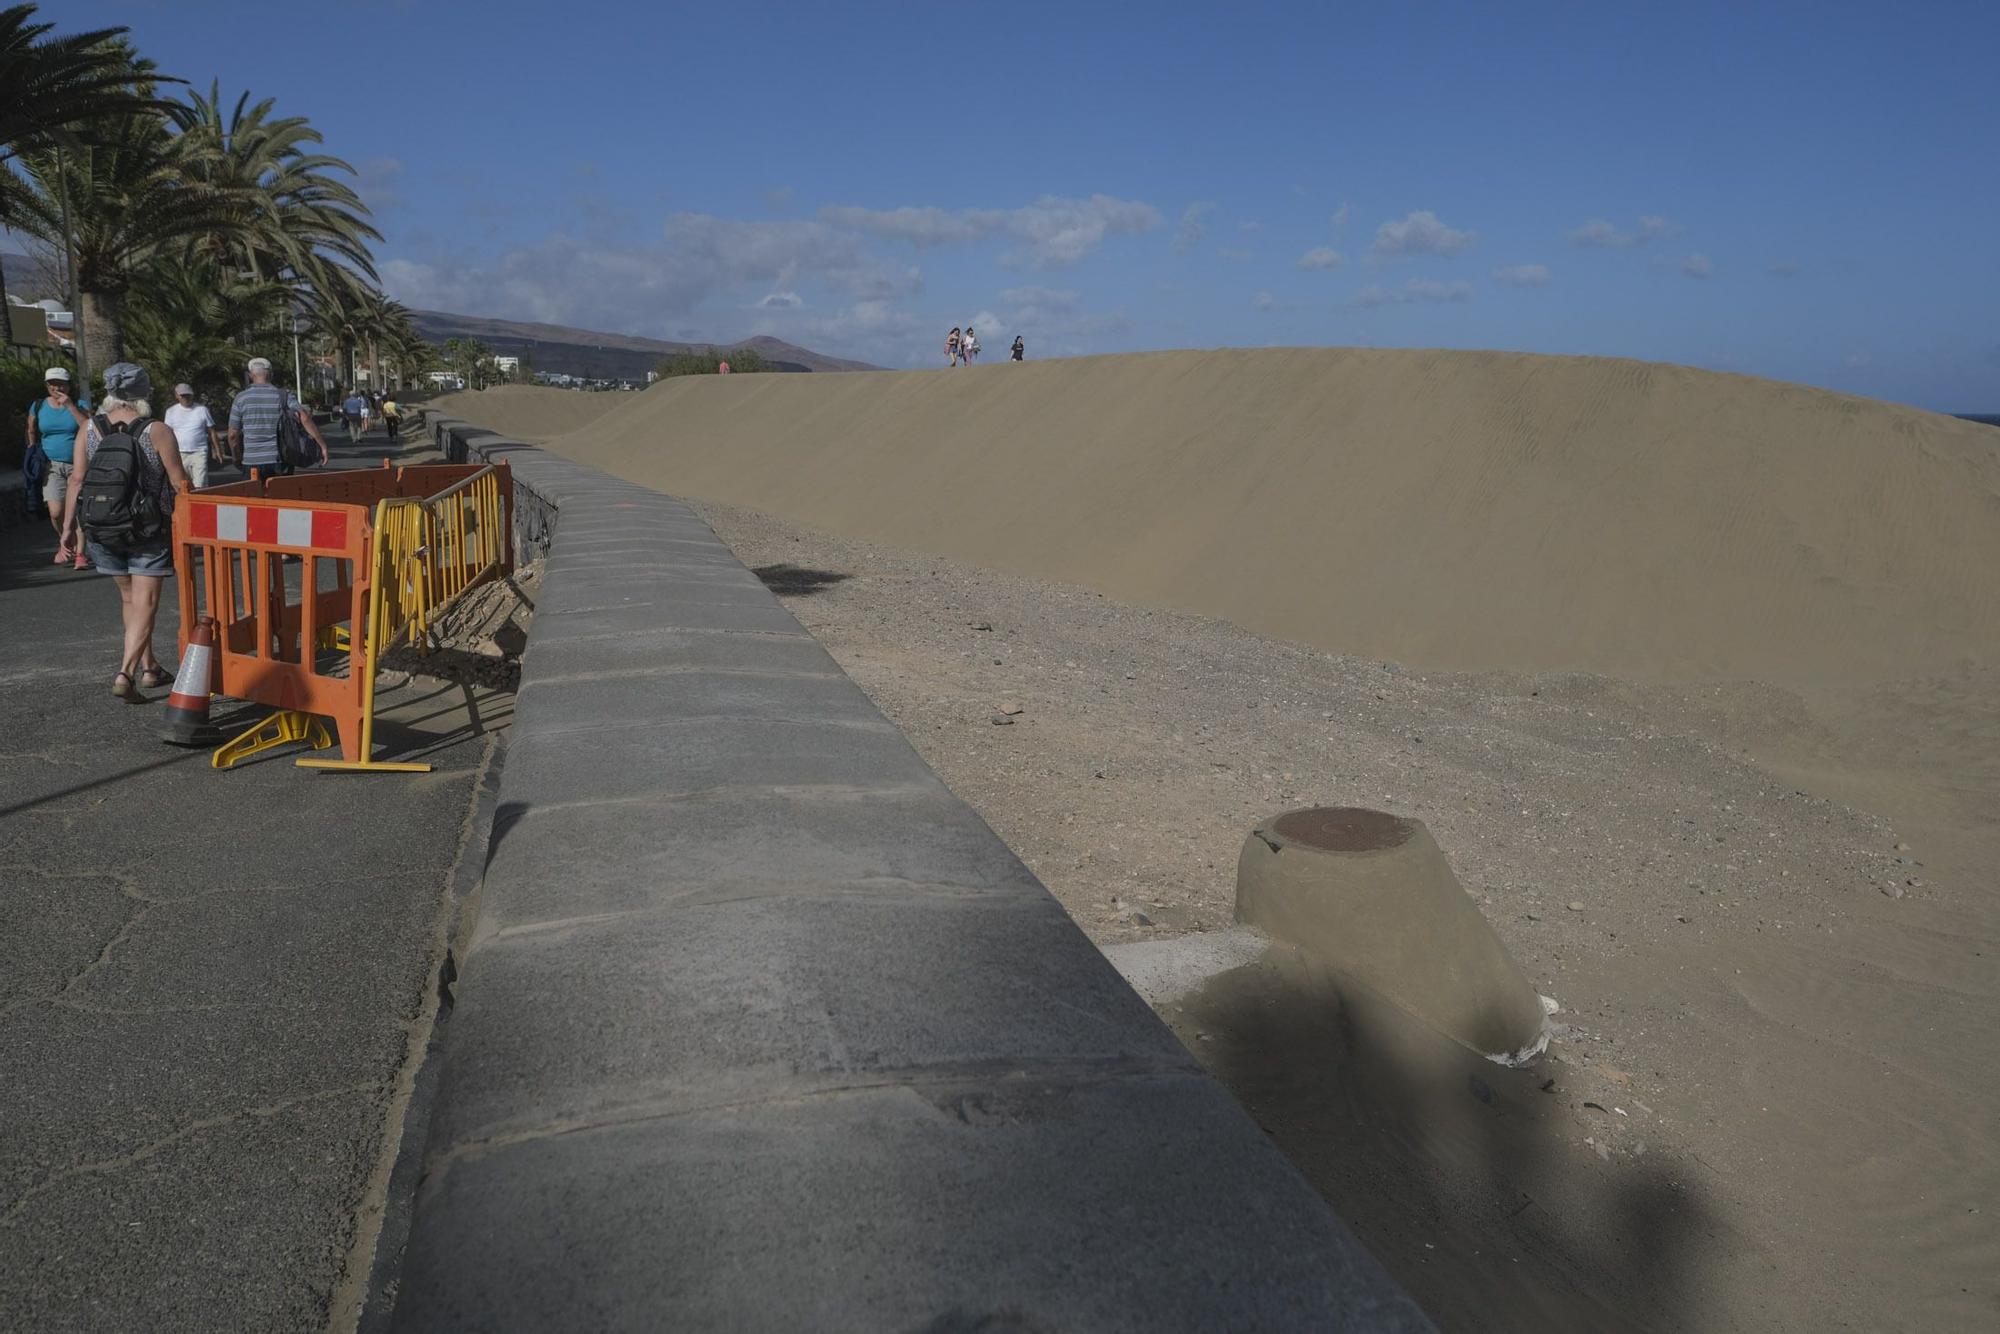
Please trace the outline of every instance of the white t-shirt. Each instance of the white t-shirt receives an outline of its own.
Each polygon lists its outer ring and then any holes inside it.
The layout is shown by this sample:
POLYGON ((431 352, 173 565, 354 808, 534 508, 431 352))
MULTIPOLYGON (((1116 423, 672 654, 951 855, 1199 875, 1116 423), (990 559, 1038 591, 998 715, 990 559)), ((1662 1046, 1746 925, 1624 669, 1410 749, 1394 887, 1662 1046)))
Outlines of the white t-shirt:
POLYGON ((208 431, 214 428, 214 422, 208 408, 202 405, 184 406, 177 403, 167 409, 163 420, 177 438, 179 451, 183 453, 203 453, 209 449, 208 431))

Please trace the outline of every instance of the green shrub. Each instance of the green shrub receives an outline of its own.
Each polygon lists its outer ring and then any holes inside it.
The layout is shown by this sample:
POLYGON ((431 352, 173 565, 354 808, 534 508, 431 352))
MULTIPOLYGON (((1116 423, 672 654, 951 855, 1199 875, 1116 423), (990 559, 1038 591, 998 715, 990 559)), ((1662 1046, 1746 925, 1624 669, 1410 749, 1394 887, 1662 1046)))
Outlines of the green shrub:
POLYGON ((761 373, 775 370, 773 364, 754 349, 744 348, 722 351, 710 347, 700 351, 689 350, 673 354, 661 360, 654 369, 660 380, 679 376, 718 373, 720 362, 729 361, 732 373, 761 373))

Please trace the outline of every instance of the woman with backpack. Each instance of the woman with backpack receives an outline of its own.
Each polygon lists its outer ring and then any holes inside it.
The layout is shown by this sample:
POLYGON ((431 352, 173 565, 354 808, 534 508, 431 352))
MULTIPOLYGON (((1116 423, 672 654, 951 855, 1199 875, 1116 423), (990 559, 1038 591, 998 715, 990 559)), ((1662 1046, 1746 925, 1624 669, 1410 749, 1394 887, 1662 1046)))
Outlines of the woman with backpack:
POLYGON ((105 370, 101 412, 90 421, 84 452, 70 476, 67 509, 69 530, 99 571, 112 577, 120 593, 123 628, 123 654, 111 693, 132 702, 140 702, 139 686, 154 690, 171 682, 172 676, 158 663, 151 644, 164 581, 173 575, 170 523, 175 493, 191 488, 172 430, 151 416, 149 375, 135 364, 118 363, 105 370))

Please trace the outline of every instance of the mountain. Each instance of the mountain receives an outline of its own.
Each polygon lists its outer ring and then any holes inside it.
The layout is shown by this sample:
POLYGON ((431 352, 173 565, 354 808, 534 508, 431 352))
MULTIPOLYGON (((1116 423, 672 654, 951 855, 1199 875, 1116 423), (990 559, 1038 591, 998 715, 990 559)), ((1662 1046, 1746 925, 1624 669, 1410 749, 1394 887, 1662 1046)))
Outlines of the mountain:
POLYGON ((437 343, 453 337, 478 339, 500 355, 526 355, 535 371, 639 380, 665 355, 710 347, 752 348, 783 371, 862 371, 882 369, 862 362, 833 358, 766 335, 730 343, 694 343, 657 340, 630 335, 582 330, 556 325, 475 317, 435 311, 411 311, 413 324, 424 337, 437 343))

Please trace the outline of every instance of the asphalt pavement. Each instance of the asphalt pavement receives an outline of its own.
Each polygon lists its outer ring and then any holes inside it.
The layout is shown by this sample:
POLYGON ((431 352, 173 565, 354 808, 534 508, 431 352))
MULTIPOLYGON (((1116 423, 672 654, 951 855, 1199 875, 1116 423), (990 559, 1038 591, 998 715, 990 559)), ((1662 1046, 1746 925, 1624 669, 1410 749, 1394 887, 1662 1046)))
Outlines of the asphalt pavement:
MULTIPOLYGON (((384 1194, 386 1129, 454 906, 449 885, 490 740, 511 715, 511 697, 417 677, 384 694, 378 740, 436 766, 430 775, 311 773, 275 751, 222 773, 209 767, 207 750, 174 749, 159 740, 166 689, 133 706, 109 693, 120 641, 117 592, 110 579, 53 565, 45 524, 0 531, 0 1329, 297 1330, 322 1328, 350 1303, 367 1258, 351 1256, 384 1194)), ((155 649, 172 668, 177 614, 169 586, 155 649)), ((335 451, 344 466, 379 466, 385 441, 335 451)), ((261 711, 218 701, 218 723, 248 725, 261 711)))

